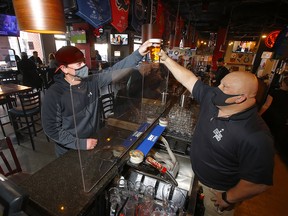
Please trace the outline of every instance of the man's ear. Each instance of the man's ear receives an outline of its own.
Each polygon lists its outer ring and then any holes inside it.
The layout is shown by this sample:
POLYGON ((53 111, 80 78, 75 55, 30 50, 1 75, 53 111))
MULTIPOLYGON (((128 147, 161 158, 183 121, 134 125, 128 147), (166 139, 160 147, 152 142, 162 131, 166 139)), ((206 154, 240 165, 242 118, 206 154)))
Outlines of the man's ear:
POLYGON ((60 69, 65 73, 63 74, 67 74, 66 69, 67 71, 67 67, 63 65, 61 67, 60 65, 60 69))
POLYGON ((245 102, 247 100, 247 96, 243 94, 242 94, 236 97, 238 98, 235 100, 236 105, 237 104, 239 104, 245 102))

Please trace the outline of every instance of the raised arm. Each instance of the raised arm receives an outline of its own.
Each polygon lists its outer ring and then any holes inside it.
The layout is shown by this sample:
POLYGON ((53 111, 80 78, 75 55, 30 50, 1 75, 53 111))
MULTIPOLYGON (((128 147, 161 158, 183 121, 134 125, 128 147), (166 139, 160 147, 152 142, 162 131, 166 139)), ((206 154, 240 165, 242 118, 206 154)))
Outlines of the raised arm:
POLYGON ((167 55, 162 49, 161 52, 159 54, 160 58, 160 62, 164 64, 171 72, 176 79, 185 87, 192 93, 193 88, 195 84, 198 79, 191 71, 180 65, 173 60, 169 57, 167 55))
POLYGON ((104 69, 100 75, 101 77, 98 84, 100 88, 112 82, 114 82, 121 79, 129 74, 139 63, 142 59, 144 55, 145 55, 149 52, 149 48, 152 44, 151 42, 147 41, 145 41, 139 48, 139 49, 135 51, 131 54, 115 64, 111 67, 104 69))

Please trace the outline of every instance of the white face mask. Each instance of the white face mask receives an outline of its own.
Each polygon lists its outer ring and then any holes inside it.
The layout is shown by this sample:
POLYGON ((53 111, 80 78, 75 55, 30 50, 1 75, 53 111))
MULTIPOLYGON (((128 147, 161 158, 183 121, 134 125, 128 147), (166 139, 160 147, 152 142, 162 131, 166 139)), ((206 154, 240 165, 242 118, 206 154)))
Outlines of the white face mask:
POLYGON ((88 77, 88 74, 89 70, 87 66, 88 65, 85 65, 80 68, 76 69, 75 70, 75 76, 82 78, 88 77))

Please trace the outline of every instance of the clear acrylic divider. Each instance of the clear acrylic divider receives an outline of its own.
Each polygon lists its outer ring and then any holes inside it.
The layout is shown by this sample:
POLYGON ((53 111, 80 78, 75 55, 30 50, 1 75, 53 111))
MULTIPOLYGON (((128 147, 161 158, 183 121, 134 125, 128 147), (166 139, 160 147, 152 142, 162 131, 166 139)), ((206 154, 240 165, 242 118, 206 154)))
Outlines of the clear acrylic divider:
POLYGON ((105 74, 106 72, 100 71, 94 72, 87 77, 82 79, 81 84, 70 86, 70 93, 71 101, 73 112, 73 123, 75 130, 73 135, 76 139, 74 148, 78 150, 79 163, 82 179, 84 192, 89 192, 98 184, 102 184, 105 177, 111 170, 117 166, 123 155, 129 151, 137 139, 128 139, 143 124, 150 125, 155 122, 166 109, 167 103, 162 103, 162 92, 168 93, 167 97, 169 98, 168 87, 168 70, 159 64, 153 65, 150 63, 142 62, 138 67, 115 71, 113 76, 105 74), (100 97, 109 93, 113 93, 113 109, 107 114, 103 115, 100 97), (97 144, 95 148, 87 150, 86 138, 92 138, 97 139, 97 144), (122 125, 120 128, 116 125, 122 125))

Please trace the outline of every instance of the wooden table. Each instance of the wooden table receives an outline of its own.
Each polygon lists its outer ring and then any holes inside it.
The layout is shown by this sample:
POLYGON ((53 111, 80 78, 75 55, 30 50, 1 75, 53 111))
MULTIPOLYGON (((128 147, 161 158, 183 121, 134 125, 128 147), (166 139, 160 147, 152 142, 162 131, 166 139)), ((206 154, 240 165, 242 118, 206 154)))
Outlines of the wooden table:
POLYGON ((10 83, 8 84, 1 84, 0 87, 0 96, 9 96, 9 95, 25 91, 31 90, 32 88, 28 86, 19 85, 17 84, 10 83))
POLYGON ((9 84, 1 84, 0 87, 0 97, 3 96, 5 96, 8 101, 8 104, 9 108, 12 108, 11 100, 10 99, 10 95, 14 94, 31 90, 32 88, 28 86, 25 86, 12 83, 7 83, 9 84))
MULTIPOLYGON (((26 86, 20 85, 12 83, 8 83, 6 84, 1 84, 0 87, 0 97, 5 97, 7 101, 8 107, 9 109, 13 108, 13 107, 10 96, 14 94, 31 90, 33 88, 26 86)), ((13 128, 18 128, 17 123, 16 125, 12 119, 13 128)))

